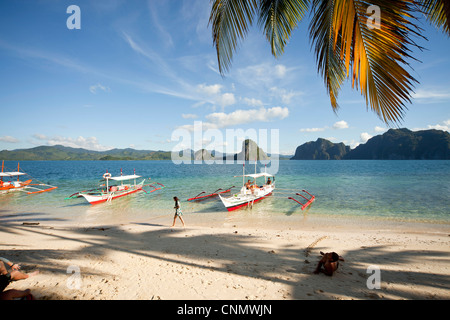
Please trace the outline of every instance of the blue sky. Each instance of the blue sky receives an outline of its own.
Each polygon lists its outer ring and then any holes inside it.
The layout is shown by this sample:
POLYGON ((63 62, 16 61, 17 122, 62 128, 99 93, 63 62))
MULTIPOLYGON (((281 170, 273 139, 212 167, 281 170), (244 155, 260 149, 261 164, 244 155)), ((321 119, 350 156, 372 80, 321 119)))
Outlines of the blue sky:
MULTIPOLYGON (((6 0, 0 2, 0 112, 0 151, 58 144, 95 150, 129 147, 148 150, 170 150, 185 144, 170 139, 177 130, 192 130, 195 121, 201 121, 204 129, 221 130, 223 137, 222 146, 226 141, 227 130, 267 130, 269 137, 277 129, 279 133, 279 153, 293 154, 297 146, 320 137, 336 142, 342 142, 353 147, 386 130, 386 125, 372 112, 366 109, 363 97, 347 83, 339 97, 340 111, 333 113, 323 81, 318 74, 307 30, 307 19, 295 30, 284 54, 278 59, 274 58, 262 32, 255 26, 235 55, 230 71, 223 78, 218 72, 217 60, 208 23, 210 8, 209 0, 124 0, 68 1, 46 0, 32 1, 6 0), (81 29, 67 29, 66 21, 71 15, 66 12, 69 5, 78 5, 81 11, 81 29)), ((412 62, 412 74, 421 83, 416 85, 413 103, 409 105, 403 121, 399 126, 414 130, 435 128, 449 131, 450 125, 450 54, 450 39, 421 20, 429 41, 417 40, 428 50, 414 52, 414 56, 423 62, 412 62)), ((209 142, 202 136, 205 146, 220 145, 221 141, 209 142)))

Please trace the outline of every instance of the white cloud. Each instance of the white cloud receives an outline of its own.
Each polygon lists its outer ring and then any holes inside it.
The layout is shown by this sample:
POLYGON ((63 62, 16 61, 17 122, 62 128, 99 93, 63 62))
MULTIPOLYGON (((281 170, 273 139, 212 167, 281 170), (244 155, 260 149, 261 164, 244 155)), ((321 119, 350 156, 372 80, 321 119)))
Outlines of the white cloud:
POLYGON ((246 67, 235 70, 235 79, 242 84, 253 89, 258 90, 262 88, 268 88, 272 87, 279 81, 286 78, 288 73, 288 69, 283 65, 279 64, 275 65, 272 63, 262 63, 262 64, 246 66, 246 67))
POLYGON ((446 131, 450 132, 450 119, 442 122, 444 124, 439 124, 429 125, 428 124, 426 128, 413 128, 412 131, 416 131, 434 129, 439 130, 446 131))
POLYGON ((375 125, 374 131, 377 133, 381 133, 387 131, 387 129, 382 127, 376 126, 375 125))
POLYGON ((325 130, 327 128, 325 127, 323 128, 304 128, 300 129, 300 132, 306 132, 310 133, 315 132, 320 132, 325 130))
POLYGON ((151 18, 150 20, 156 28, 156 32, 154 32, 154 34, 159 36, 161 40, 162 39, 165 46, 170 48, 174 47, 174 43, 171 35, 166 29, 164 25, 159 21, 159 17, 160 15, 158 11, 157 4, 159 5, 160 4, 165 2, 159 1, 148 1, 149 13, 150 11, 151 18))
POLYGON ((91 137, 85 138, 82 136, 80 136, 75 139, 71 138, 57 137, 53 138, 48 141, 48 144, 53 145, 61 144, 62 145, 70 147, 78 148, 82 148, 90 150, 100 151, 104 151, 110 149, 111 149, 111 147, 107 147, 100 144, 97 139, 96 137, 91 137))
MULTIPOLYGON (((178 77, 177 73, 170 63, 166 62, 163 56, 160 55, 155 51, 147 45, 139 45, 136 41, 131 38, 131 36, 124 32, 122 32, 124 40, 128 43, 132 50, 148 59, 152 64, 152 66, 155 66, 163 76, 169 78, 177 84, 183 86, 181 87, 187 86, 191 90, 192 88, 184 82, 182 78, 178 77)), ((176 96, 190 96, 185 92, 181 93, 175 90, 164 88, 154 84, 150 84, 150 90, 164 94, 176 96)))
POLYGON ((236 99, 233 93, 225 93, 219 97, 218 102, 220 106, 224 107, 232 105, 236 103, 236 99))
POLYGON ((439 101, 446 100, 450 99, 450 92, 446 91, 426 90, 418 90, 417 92, 412 94, 413 99, 423 100, 427 100, 426 102, 432 103, 433 102, 439 101))
POLYGON ((287 90, 283 88, 273 87, 272 86, 269 90, 275 97, 279 97, 284 104, 290 104, 292 100, 294 97, 303 95, 303 92, 290 90, 290 91, 287 90))
POLYGON ((263 102, 261 100, 253 98, 244 98, 243 100, 245 104, 249 105, 250 106, 257 107, 261 107, 263 106, 263 102))
POLYGON ((277 119, 282 119, 286 118, 289 114, 288 108, 276 107, 266 109, 265 108, 245 110, 237 110, 233 112, 228 114, 224 113, 215 113, 207 115, 206 117, 211 123, 215 124, 219 127, 226 127, 252 122, 268 122, 277 119))
POLYGON ((428 129, 433 129, 446 131, 450 132, 450 119, 443 121, 443 125, 439 124, 433 125, 428 125, 428 129))
MULTIPOLYGON (((326 126, 319 128, 304 128, 300 129, 300 132, 306 132, 310 133, 319 132, 326 131, 324 130, 330 129, 330 127, 326 126)), ((342 121, 337 122, 331 127, 332 129, 337 130, 349 128, 348 124, 347 122, 342 120, 342 121)))
POLYGON ((342 120, 337 122, 333 125, 333 129, 336 129, 337 130, 349 128, 348 123, 346 121, 342 120))
POLYGON ((89 150, 98 151, 103 151, 112 149, 112 147, 102 146, 98 141, 96 137, 90 137, 86 138, 82 136, 76 138, 56 136, 54 137, 48 137, 44 135, 40 134, 34 134, 33 137, 37 139, 45 142, 46 144, 51 146, 58 145, 75 148, 81 148, 89 150))
POLYGON ((185 119, 194 119, 198 118, 198 116, 194 114, 182 114, 182 117, 185 119))
POLYGON ((361 132, 360 138, 360 142, 364 144, 365 143, 370 139, 373 137, 369 134, 370 133, 364 132, 362 134, 361 132))
POLYGON ((16 143, 20 142, 20 140, 11 136, 0 136, 0 140, 1 142, 12 143, 16 143))
POLYGON ((287 72, 287 68, 283 65, 279 64, 274 67, 274 73, 276 77, 280 78, 284 78, 287 72))
MULTIPOLYGON (((205 122, 201 122, 202 130, 214 129, 218 129, 233 126, 255 122, 268 122, 276 120, 281 120, 285 118, 289 115, 289 110, 285 107, 275 107, 267 109, 262 107, 263 108, 256 109, 242 110, 240 109, 230 113, 226 113, 222 112, 218 113, 212 113, 204 117, 209 121, 205 122)), ((194 125, 184 125, 177 128, 181 129, 185 129, 189 131, 194 131, 194 125)))
POLYGON ((90 90, 91 93, 96 94, 98 90, 101 90, 105 92, 111 92, 111 89, 109 87, 105 86, 101 85, 103 84, 98 83, 98 84, 90 86, 89 90, 90 90))
POLYGON ((233 93, 223 93, 222 95, 222 90, 223 86, 218 84, 209 85, 203 84, 199 84, 201 85, 197 85, 197 92, 206 97, 203 98, 213 104, 222 107, 222 109, 228 106, 235 104, 237 100, 233 93))
POLYGON ((200 84, 197 87, 199 92, 208 95, 216 95, 221 93, 222 85, 216 84, 212 85, 200 84))
POLYGON ((47 136, 46 136, 42 134, 34 134, 33 137, 39 140, 47 140, 47 136))
MULTIPOLYGON (((302 128, 298 131, 303 132, 310 133, 321 132, 330 129, 330 127, 326 126, 318 128, 319 127, 311 128, 302 128)), ((332 129, 337 130, 349 128, 348 123, 345 121, 338 121, 340 122, 336 122, 331 128, 332 129)))
POLYGON ((342 142, 346 145, 350 146, 351 149, 354 149, 361 144, 361 143, 354 140, 349 140, 351 141, 345 140, 342 142))
POLYGON ((428 129, 434 129, 438 130, 449 131, 449 126, 442 125, 436 124, 438 125, 428 125, 428 129))
POLYGON ((13 51, 19 54, 21 57, 25 57, 35 59, 39 59, 47 61, 53 64, 57 65, 73 70, 83 73, 88 73, 92 74, 101 75, 92 68, 81 64, 77 61, 68 57, 58 55, 53 52, 49 51, 41 51, 37 49, 21 47, 17 47, 4 42, 0 40, 0 46, 4 49, 13 51))
POLYGON ((246 80, 250 82, 266 83, 267 82, 272 82, 272 78, 270 75, 269 71, 271 66, 267 64, 261 64, 257 65, 254 65, 248 66, 244 68, 238 69, 237 72, 240 78, 245 81, 246 80))
POLYGON ((147 50, 149 51, 146 51, 139 46, 127 33, 124 32, 122 33, 126 41, 135 52, 142 55, 146 57, 152 61, 156 63, 159 62, 161 62, 161 60, 158 55, 156 55, 153 51, 147 50))

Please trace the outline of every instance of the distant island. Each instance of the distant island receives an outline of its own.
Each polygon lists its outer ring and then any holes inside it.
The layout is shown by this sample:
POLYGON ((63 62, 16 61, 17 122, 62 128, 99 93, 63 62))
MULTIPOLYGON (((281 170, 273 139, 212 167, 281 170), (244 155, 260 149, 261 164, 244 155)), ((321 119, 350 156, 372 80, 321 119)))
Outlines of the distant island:
MULTIPOLYGON (((322 138, 298 146, 294 156, 287 156, 277 155, 279 159, 302 160, 423 160, 427 159, 438 160, 450 160, 450 133, 440 130, 432 130, 412 131, 408 129, 390 129, 386 133, 373 137, 366 142, 353 149, 343 143, 334 143, 322 138)), ((137 150, 129 148, 123 149, 114 149, 106 151, 95 151, 56 145, 54 146, 41 146, 28 149, 6 150, 0 151, 0 160, 55 160, 172 160, 172 151, 137 150)), ((270 154, 266 154, 254 141, 248 139, 243 142, 241 152, 234 154, 224 154, 214 150, 210 151, 203 149, 196 151, 190 150, 184 150, 183 154, 190 160, 256 160, 270 160, 270 154)))
POLYGON ((290 160, 450 160, 450 134, 445 131, 431 129, 433 130, 412 131, 408 129, 390 129, 386 133, 371 138, 364 144, 362 144, 353 149, 341 143, 336 144, 321 138, 314 142, 308 142, 298 147, 294 155, 290 160))
POLYGON ((305 143, 297 148, 295 154, 290 160, 338 160, 342 159, 346 154, 350 152, 350 147, 346 146, 342 143, 338 143, 336 144, 322 138, 318 138, 314 143, 313 141, 305 143))
POLYGON ((171 160, 171 153, 164 151, 153 151, 135 150, 130 148, 124 149, 114 149, 106 151, 95 151, 78 148, 67 147, 60 145, 53 146, 43 146, 27 149, 21 149, 9 151, 6 150, 0 151, 0 159, 3 160, 71 160, 171 160))
MULTIPOLYGON (((129 148, 123 149, 115 149, 104 151, 94 151, 81 148, 75 148, 58 145, 54 146, 43 146, 27 149, 19 149, 10 151, 6 150, 0 151, 0 160, 14 160, 19 161, 34 160, 38 161, 43 160, 57 161, 66 160, 101 160, 105 161, 110 160, 172 160, 172 151, 167 151, 137 150, 129 148)), ((215 151, 209 151, 202 149, 195 152, 189 149, 178 152, 183 155, 189 160, 213 160, 217 159, 224 160, 267 160, 271 158, 251 139, 243 141, 241 152, 236 154, 225 154, 215 151)))

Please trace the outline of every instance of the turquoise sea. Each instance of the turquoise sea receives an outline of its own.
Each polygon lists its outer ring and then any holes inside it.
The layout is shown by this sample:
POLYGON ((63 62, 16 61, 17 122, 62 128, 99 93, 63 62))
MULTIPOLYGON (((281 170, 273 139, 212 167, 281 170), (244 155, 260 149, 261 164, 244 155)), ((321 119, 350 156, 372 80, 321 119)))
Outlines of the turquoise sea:
MULTIPOLYGON (((54 191, 30 196, 20 192, 0 195, 0 222, 31 221, 46 223, 65 223, 72 224, 122 222, 150 222, 155 218, 173 215, 173 196, 180 197, 185 220, 195 216, 196 220, 211 221, 229 221, 250 219, 267 223, 279 219, 286 221, 306 216, 359 217, 407 221, 419 221, 450 224, 450 161, 358 161, 280 161, 276 179, 277 193, 254 205, 253 209, 243 209, 228 213, 218 198, 197 202, 185 201, 203 191, 210 193, 218 189, 242 185, 242 177, 234 177, 242 174, 242 164, 175 164, 170 161, 20 161, 21 169, 35 179, 59 187, 54 191), (163 184, 167 188, 148 194, 140 193, 91 207, 83 198, 68 200, 64 199, 75 192, 97 187, 106 170, 114 175, 119 175, 122 168, 124 174, 137 174, 163 184), (305 188, 317 198, 309 210, 301 211, 299 205, 286 198, 305 188)), ((11 170, 17 170, 17 161, 5 161, 5 166, 11 170)), ((246 164, 246 173, 255 173, 255 164, 251 162, 246 164)), ((265 166, 257 163, 257 171, 263 171, 265 166)))

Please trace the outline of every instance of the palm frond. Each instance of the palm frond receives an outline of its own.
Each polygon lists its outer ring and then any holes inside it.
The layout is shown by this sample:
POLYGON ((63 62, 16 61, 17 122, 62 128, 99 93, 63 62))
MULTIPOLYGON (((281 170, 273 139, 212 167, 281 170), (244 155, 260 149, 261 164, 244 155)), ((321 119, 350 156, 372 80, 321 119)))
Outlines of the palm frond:
POLYGON ((259 16, 259 25, 262 27, 271 46, 272 54, 276 57, 282 54, 293 30, 302 19, 309 8, 312 12, 309 30, 317 61, 319 72, 324 79, 334 112, 339 108, 337 100, 343 82, 351 77, 353 87, 360 91, 366 101, 366 106, 375 112, 387 124, 396 123, 402 120, 407 103, 411 103, 411 94, 417 80, 405 69, 409 66, 412 46, 420 48, 412 39, 419 34, 419 29, 413 21, 418 5, 427 16, 429 20, 449 34, 450 8, 450 0, 279 0, 212 0, 212 8, 209 22, 212 26, 213 40, 217 53, 219 69, 222 74, 229 69, 235 51, 248 32, 255 15, 259 16), (369 5, 374 5, 380 11, 379 26, 374 28, 370 23, 373 13, 368 11, 369 5))
POLYGON ((419 5, 429 21, 433 24, 438 28, 442 29, 450 37, 450 0, 419 0, 419 5))
POLYGON ((370 29, 368 22, 372 13, 367 11, 369 5, 366 1, 354 0, 334 0, 333 25, 335 54, 339 54, 339 58, 344 62, 347 76, 352 78, 352 86, 360 89, 366 100, 366 104, 387 124, 399 122, 403 117, 406 102, 410 102, 413 86, 416 81, 403 67, 409 65, 407 59, 411 58, 409 47, 416 45, 410 36, 417 34, 411 24, 413 0, 393 0, 389 1, 379 0, 372 0, 370 4, 378 6, 380 10, 379 27, 370 29), (336 51, 339 43, 340 49, 336 51))
POLYGON ((263 26, 266 37, 271 46, 272 54, 276 57, 284 53, 284 48, 291 35, 293 29, 295 29, 307 11, 309 6, 309 0, 286 1, 287 0, 261 0, 259 15, 259 25, 263 26))
POLYGON ((219 69, 222 74, 226 70, 230 67, 234 51, 236 51, 239 43, 246 35, 251 24, 258 5, 256 0, 212 0, 212 7, 209 24, 212 24, 213 42, 216 48, 218 60, 219 69))
POLYGON ((318 68, 318 72, 323 76, 333 110, 336 112, 339 107, 337 100, 342 83, 345 81, 346 75, 345 65, 339 57, 340 45, 340 36, 337 37, 337 46, 335 47, 333 43, 335 36, 332 26, 333 10, 333 2, 324 0, 313 0, 312 7, 315 10, 311 13, 312 19, 309 28, 310 38, 315 46, 315 52, 318 68))

